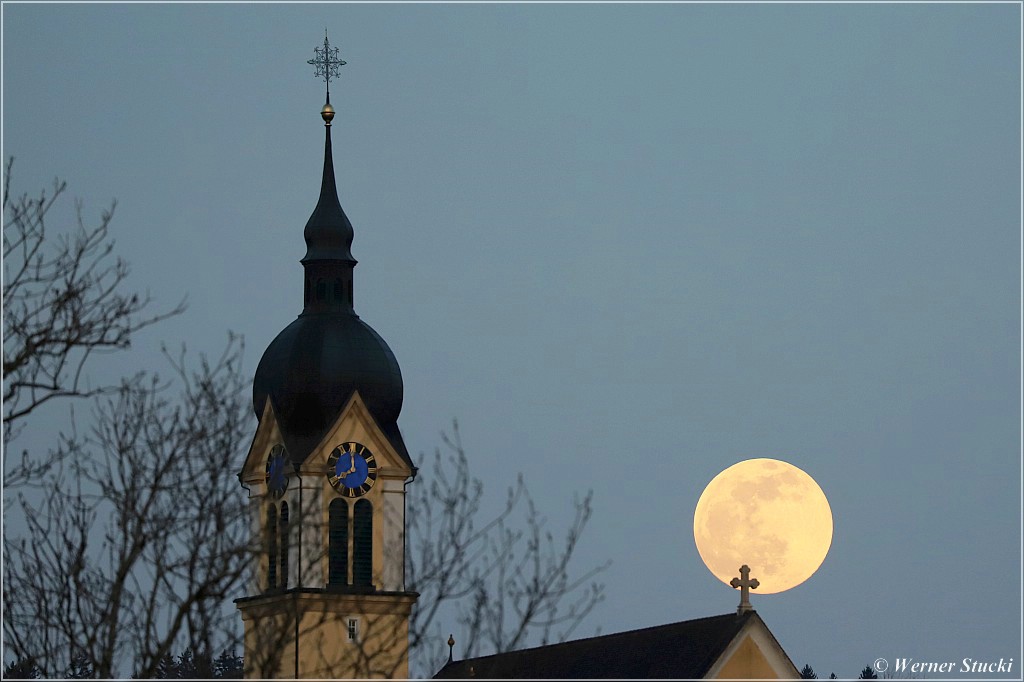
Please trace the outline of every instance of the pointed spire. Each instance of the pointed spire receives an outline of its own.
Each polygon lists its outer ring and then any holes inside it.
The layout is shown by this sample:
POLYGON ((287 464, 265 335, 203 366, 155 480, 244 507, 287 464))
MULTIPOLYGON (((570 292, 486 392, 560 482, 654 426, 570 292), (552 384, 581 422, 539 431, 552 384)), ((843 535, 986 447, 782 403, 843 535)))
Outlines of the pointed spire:
POLYGON ((307 246, 307 251, 302 261, 306 262, 314 260, 335 260, 355 262, 350 250, 354 234, 352 226, 341 206, 338 196, 333 161, 331 134, 331 120, 335 114, 328 102, 320 112, 325 121, 325 150, 321 190, 318 202, 304 229, 304 235, 307 246))

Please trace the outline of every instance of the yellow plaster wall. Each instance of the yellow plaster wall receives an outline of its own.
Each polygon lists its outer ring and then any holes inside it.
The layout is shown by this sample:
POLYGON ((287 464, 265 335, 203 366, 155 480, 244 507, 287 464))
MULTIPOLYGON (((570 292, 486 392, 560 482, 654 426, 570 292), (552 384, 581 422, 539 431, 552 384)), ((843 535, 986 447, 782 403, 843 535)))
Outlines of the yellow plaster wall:
POLYGON ((298 595, 280 595, 241 606, 245 623, 245 678, 295 678, 295 640, 299 641, 299 678, 408 678, 408 616, 414 597, 302 594, 298 595), (355 643, 348 639, 348 621, 351 617, 358 619, 359 637, 355 643))
POLYGON ((722 666, 714 677, 720 679, 779 679, 777 675, 760 649, 749 636, 742 641, 729 658, 722 666))
MULTIPOLYGON (((404 485, 411 472, 376 424, 357 391, 319 446, 301 466, 299 476, 290 476, 288 489, 282 498, 274 499, 267 494, 264 481, 266 458, 272 446, 282 438, 269 401, 243 470, 250 486, 250 508, 254 555, 250 594, 258 594, 266 588, 267 580, 265 525, 269 506, 273 503, 279 511, 282 500, 289 503, 291 548, 289 586, 323 587, 327 583, 329 558, 327 553, 329 530, 327 521, 329 504, 336 498, 342 498, 348 506, 351 521, 355 502, 360 499, 367 499, 373 507, 373 584, 379 590, 400 591, 404 589, 404 485), (329 485, 325 474, 327 458, 334 445, 349 441, 359 442, 370 448, 377 460, 379 472, 375 486, 362 498, 346 498, 329 485), (298 485, 304 488, 303 509, 298 509, 298 485), (300 546, 302 550, 301 564, 295 548, 300 546)), ((349 533, 349 557, 353 556, 353 535, 349 533)))
POLYGON ((349 642, 347 629, 348 615, 338 614, 306 613, 299 629, 307 631, 305 636, 300 635, 300 676, 306 678, 340 677, 345 678, 408 678, 408 619, 399 615, 358 615, 360 633, 358 642, 349 642))
MULTIPOLYGON (((328 591, 317 593, 276 593, 239 604, 245 628, 245 674, 247 678, 295 677, 295 641, 299 642, 299 676, 305 678, 408 677, 408 616, 416 596, 403 594, 365 595, 328 591), (348 641, 348 618, 359 618, 360 637, 358 643, 348 641)), ((341 497, 349 507, 350 520, 357 499, 344 498, 331 488, 325 475, 327 456, 338 442, 357 441, 369 447, 379 463, 376 485, 363 497, 373 504, 373 584, 379 590, 398 592, 403 591, 404 482, 412 473, 377 426, 357 392, 317 448, 300 466, 299 476, 292 476, 283 499, 288 500, 290 513, 290 549, 289 587, 325 588, 328 572, 328 510, 331 500, 341 497), (297 494, 300 481, 304 492, 302 510, 298 511, 297 494), (301 578, 299 574, 297 545, 302 547, 301 578), (301 528, 302 542, 297 540, 301 528)), ((280 509, 280 501, 267 496, 263 479, 267 452, 281 438, 271 408, 267 408, 242 472, 251 486, 254 543, 253 596, 261 593, 267 582, 263 524, 270 503, 280 509)))
MULTIPOLYGON (((384 517, 390 511, 385 502, 385 494, 399 497, 391 506, 399 510, 404 508, 404 482, 412 474, 374 421, 357 391, 319 447, 302 466, 307 475, 321 477, 323 488, 320 512, 319 562, 324 583, 329 575, 329 559, 327 551, 329 544, 329 504, 340 497, 348 506, 351 521, 356 501, 366 498, 372 505, 373 512, 372 533, 372 581, 377 589, 396 591, 404 589, 401 579, 404 564, 403 519, 397 523, 384 517), (358 442, 368 447, 377 460, 378 478, 369 492, 361 497, 348 498, 333 490, 324 474, 328 456, 335 445, 350 441, 358 442), (396 570, 385 570, 389 565, 396 570)), ((349 557, 353 556, 353 534, 349 532, 349 557)))

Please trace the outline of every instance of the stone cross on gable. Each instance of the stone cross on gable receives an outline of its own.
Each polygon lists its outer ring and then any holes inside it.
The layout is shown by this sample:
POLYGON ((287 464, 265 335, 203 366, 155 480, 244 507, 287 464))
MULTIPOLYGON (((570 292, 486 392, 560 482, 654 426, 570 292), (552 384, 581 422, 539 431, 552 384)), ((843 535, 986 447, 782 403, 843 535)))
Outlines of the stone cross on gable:
POLYGON ((740 578, 733 578, 729 584, 734 588, 739 588, 741 591, 741 600, 737 612, 740 615, 753 609, 749 601, 749 590, 759 588, 759 582, 756 578, 752 579, 749 578, 750 568, 745 564, 739 568, 740 578))

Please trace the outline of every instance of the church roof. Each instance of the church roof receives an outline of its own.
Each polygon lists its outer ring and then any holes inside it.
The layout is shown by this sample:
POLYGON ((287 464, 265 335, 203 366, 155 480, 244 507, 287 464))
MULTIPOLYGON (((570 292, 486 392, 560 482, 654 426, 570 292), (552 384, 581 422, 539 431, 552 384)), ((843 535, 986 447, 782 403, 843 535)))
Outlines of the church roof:
POLYGON ((461 678, 604 679, 672 678, 691 679, 704 677, 745 625, 752 619, 760 619, 754 610, 739 615, 733 613, 577 640, 494 655, 449 662, 434 677, 438 679, 461 678))

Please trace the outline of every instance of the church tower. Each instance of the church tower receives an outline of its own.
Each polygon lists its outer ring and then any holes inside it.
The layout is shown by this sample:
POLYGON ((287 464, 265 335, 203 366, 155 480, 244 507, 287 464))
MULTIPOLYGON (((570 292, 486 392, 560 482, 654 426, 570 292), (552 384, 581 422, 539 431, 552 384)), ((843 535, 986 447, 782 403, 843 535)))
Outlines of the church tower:
POLYGON ((302 312, 267 348, 256 370, 253 389, 254 410, 260 423, 239 477, 248 492, 252 534, 252 576, 247 595, 235 601, 244 622, 246 677, 331 678, 408 677, 408 618, 417 594, 406 591, 404 582, 405 486, 417 472, 396 423, 404 400, 400 368, 389 346, 354 312, 352 226, 338 199, 332 158, 331 125, 335 113, 329 99, 329 83, 343 63, 326 38, 311 62, 328 83, 327 102, 320 113, 325 123, 324 167, 319 200, 303 231, 307 249, 301 263, 304 271, 302 312))

